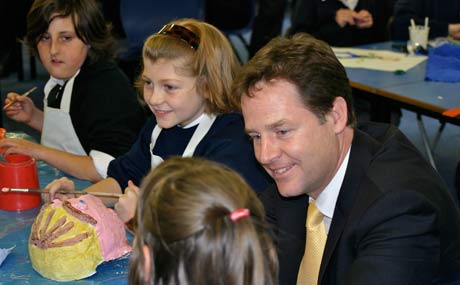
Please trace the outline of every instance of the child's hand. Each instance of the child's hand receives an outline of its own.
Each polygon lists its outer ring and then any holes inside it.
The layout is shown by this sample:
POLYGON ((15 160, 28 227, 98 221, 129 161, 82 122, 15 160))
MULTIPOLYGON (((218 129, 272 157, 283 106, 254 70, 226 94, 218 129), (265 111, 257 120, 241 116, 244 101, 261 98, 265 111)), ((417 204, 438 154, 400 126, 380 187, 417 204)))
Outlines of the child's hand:
POLYGON ((29 97, 23 96, 17 93, 9 92, 5 101, 5 105, 13 101, 17 101, 7 109, 5 111, 6 116, 18 122, 24 123, 28 123, 31 121, 33 113, 35 106, 33 102, 29 97))
POLYGON ((49 194, 43 194, 42 197, 46 203, 47 202, 51 201, 54 199, 58 199, 64 201, 71 198, 75 198, 75 195, 67 195, 56 193, 60 190, 66 190, 71 191, 75 190, 75 186, 74 182, 66 177, 61 177, 63 178, 56 179, 54 180, 45 187, 45 189, 49 190, 49 194))
POLYGON ((0 140, 0 149, 2 149, 5 155, 16 153, 19 154, 23 154, 31 156, 41 161, 44 148, 42 145, 29 141, 25 139, 17 138, 5 138, 0 140))
POLYGON ((121 196, 118 201, 114 206, 115 211, 121 220, 125 223, 129 222, 133 218, 135 214, 137 204, 138 196, 140 191, 138 187, 130 180, 128 183, 128 187, 125 188, 124 195, 121 196))

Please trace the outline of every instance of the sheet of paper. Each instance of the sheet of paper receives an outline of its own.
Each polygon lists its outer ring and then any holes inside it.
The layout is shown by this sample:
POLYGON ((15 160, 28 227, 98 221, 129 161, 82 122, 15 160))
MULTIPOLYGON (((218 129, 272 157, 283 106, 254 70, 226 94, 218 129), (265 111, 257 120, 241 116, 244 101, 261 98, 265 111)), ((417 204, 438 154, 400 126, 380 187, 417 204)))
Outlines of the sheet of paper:
POLYGON ((393 72, 397 70, 401 70, 406 71, 414 67, 427 59, 427 56, 419 55, 409 55, 402 53, 384 50, 363 49, 353 48, 342 48, 332 47, 333 50, 340 62, 347 68, 360 68, 393 72))
POLYGON ((6 258, 15 247, 14 245, 13 247, 6 249, 0 248, 0 267, 1 265, 6 258))

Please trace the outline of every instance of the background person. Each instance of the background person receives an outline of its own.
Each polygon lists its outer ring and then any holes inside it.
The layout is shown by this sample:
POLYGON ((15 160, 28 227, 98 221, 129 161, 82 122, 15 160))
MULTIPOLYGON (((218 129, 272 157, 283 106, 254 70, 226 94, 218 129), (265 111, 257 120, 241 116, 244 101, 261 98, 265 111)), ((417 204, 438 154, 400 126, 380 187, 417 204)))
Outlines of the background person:
MULTIPOLYGON (((330 0, 326 1, 318 0, 297 0, 291 19, 292 25, 289 31, 290 35, 300 32, 305 32, 310 34, 317 38, 326 42, 332 46, 348 47, 386 41, 389 40, 389 32, 388 23, 393 11, 394 0, 330 0)), ((354 102, 354 106, 358 120, 362 122, 381 119, 378 114, 387 112, 386 117, 390 118, 393 124, 398 125, 402 114, 399 107, 393 106, 388 106, 388 110, 375 110, 364 92, 354 87, 352 91, 354 102)))
POLYGON ((300 32, 305 32, 310 34, 317 38, 326 42, 332 46, 353 46, 384 41, 388 39, 387 23, 393 11, 393 0, 330 0, 326 1, 320 0, 297 0, 291 18, 291 22, 290 34, 294 34, 300 32))
POLYGON ((397 0, 395 5, 394 14, 392 25, 392 38, 395 40, 409 40, 409 35, 408 28, 410 25, 410 19, 414 19, 416 25, 424 25, 425 17, 429 17, 429 25, 430 29, 429 34, 429 38, 444 37, 450 37, 455 40, 460 40, 460 0, 397 0))

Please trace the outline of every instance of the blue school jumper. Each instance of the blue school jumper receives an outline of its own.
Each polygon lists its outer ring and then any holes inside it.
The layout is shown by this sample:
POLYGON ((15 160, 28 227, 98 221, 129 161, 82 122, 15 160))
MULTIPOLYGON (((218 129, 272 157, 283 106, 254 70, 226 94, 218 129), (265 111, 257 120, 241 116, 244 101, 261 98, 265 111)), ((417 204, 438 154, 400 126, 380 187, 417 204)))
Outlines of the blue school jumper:
MULTIPOLYGON (((243 176, 253 189, 257 192, 262 192, 272 180, 255 159, 253 151, 253 146, 244 132, 244 126, 241 114, 235 113, 230 113, 217 116, 209 131, 199 143, 194 151, 193 156, 201 157, 224 164, 233 169, 243 176)), ((123 190, 127 187, 128 180, 132 180, 136 185, 140 185, 142 178, 146 176, 151 169, 151 158, 150 145, 152 141, 152 133, 156 125, 156 121, 153 115, 143 127, 140 134, 128 153, 121 156, 111 162, 108 169, 108 176, 115 179, 123 190)), ((183 153, 198 125, 190 128, 182 128, 177 126, 167 129, 162 129, 153 149, 153 155, 161 157, 164 160, 172 156, 182 156, 183 153)))

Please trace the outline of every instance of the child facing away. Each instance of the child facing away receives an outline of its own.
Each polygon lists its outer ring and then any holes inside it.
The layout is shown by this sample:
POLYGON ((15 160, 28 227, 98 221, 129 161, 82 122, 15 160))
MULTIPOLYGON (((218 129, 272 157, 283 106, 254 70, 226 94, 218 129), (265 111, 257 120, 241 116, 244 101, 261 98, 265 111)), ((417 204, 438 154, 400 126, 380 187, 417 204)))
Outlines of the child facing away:
POLYGON ((229 285, 256 284, 277 284, 277 258, 273 243, 267 231, 263 206, 249 186, 237 173, 225 166, 199 158, 187 158, 175 157, 163 162, 143 180, 140 195, 136 218, 136 236, 133 253, 130 263, 129 284, 225 284, 229 285))
POLYGON ((113 41, 110 31, 94 0, 35 0, 28 14, 26 42, 34 53, 38 54, 41 62, 51 76, 44 88, 44 111, 38 109, 30 98, 14 93, 8 93, 5 104, 16 101, 13 105, 5 110, 6 115, 13 120, 23 123, 41 132, 40 144, 21 139, 8 138, 0 141, 0 148, 6 148, 6 153, 22 153, 44 161, 60 170, 77 178, 94 182, 106 177, 107 168, 112 159, 127 152, 134 141, 146 118, 135 91, 126 77, 111 58, 113 41))
MULTIPOLYGON (((136 186, 147 173, 161 162, 172 156, 198 156, 225 164, 242 175, 255 191, 263 191, 271 180, 254 158, 253 148, 244 131, 244 126, 238 105, 231 93, 231 85, 234 77, 240 66, 228 40, 220 31, 210 24, 192 19, 179 19, 166 25, 158 32, 147 39, 143 48, 143 69, 138 83, 142 88, 144 100, 154 115, 146 123, 129 152, 111 162, 108 171, 108 178, 90 186, 86 191, 98 191, 124 194, 114 208, 125 223, 134 216, 138 190, 136 186)), ((59 189, 75 189, 73 184, 68 178, 61 178, 50 183, 47 187, 50 191, 50 198, 65 198, 55 192, 59 189)), ((106 201, 108 205, 116 201, 106 201)))

